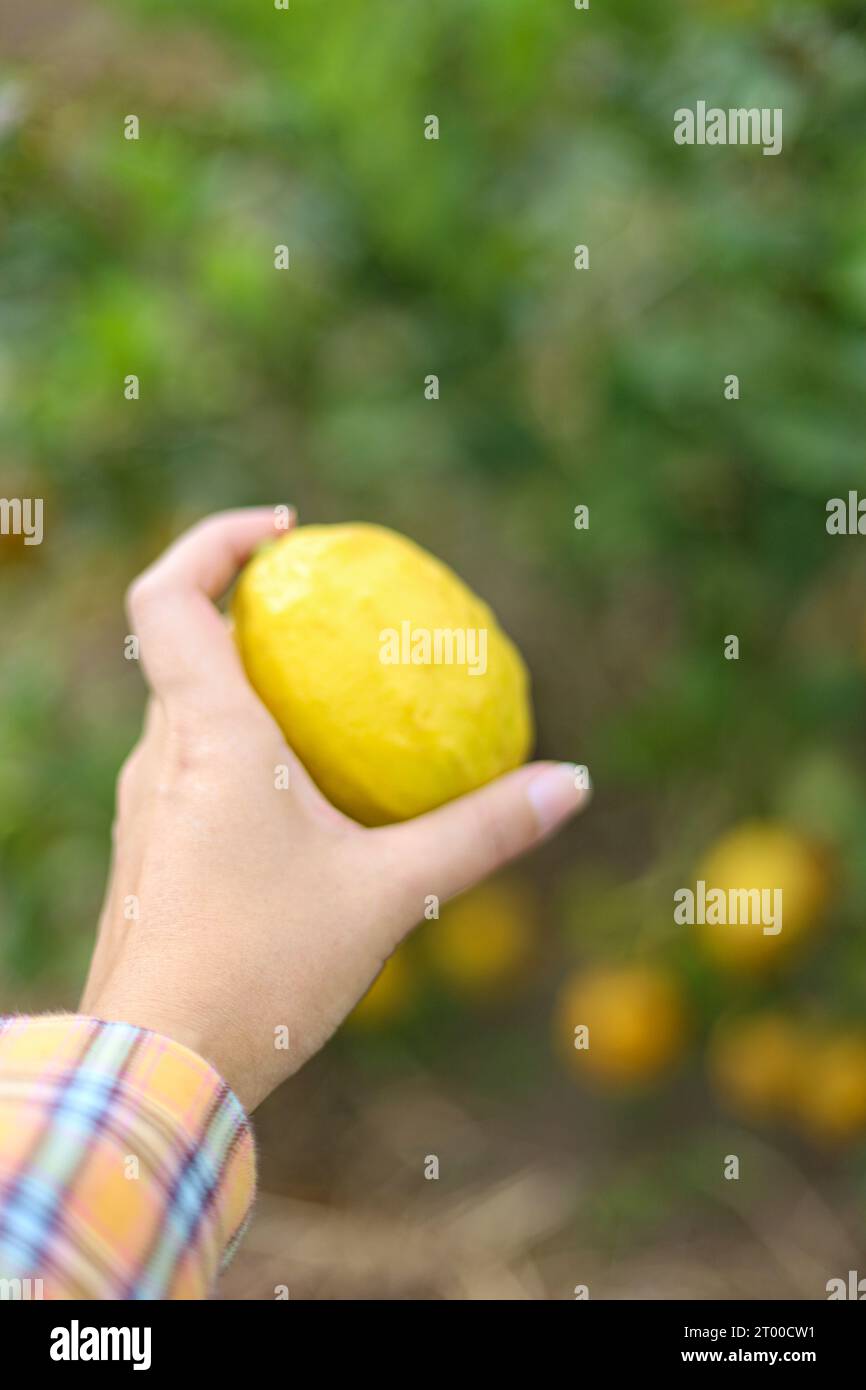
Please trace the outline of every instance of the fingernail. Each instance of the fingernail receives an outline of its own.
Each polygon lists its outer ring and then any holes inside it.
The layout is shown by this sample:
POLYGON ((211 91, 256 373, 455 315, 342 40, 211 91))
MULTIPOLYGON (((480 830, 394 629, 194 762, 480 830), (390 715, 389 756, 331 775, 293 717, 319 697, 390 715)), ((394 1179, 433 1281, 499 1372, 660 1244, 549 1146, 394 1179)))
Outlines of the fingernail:
POLYGON ((576 812, 588 799, 592 788, 587 768, 570 763, 561 763, 544 769, 528 783, 527 794, 537 822, 540 835, 544 835, 576 812))

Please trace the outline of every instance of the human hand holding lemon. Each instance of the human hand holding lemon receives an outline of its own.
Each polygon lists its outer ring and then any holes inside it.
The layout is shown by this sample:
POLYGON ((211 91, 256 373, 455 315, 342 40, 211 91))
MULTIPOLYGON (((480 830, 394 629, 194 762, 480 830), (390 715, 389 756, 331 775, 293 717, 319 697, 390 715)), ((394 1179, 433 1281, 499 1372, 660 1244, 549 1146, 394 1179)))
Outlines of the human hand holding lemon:
POLYGON ((270 508, 212 516, 181 538, 130 589, 129 608, 152 696, 144 733, 120 777, 113 866, 82 1010, 98 1017, 127 1021, 174 1037, 210 1059, 249 1108, 321 1047, 373 980, 434 895, 444 902, 544 838, 583 805, 588 795, 569 764, 539 763, 518 767, 531 741, 531 720, 522 661, 485 606, 430 556, 380 528, 313 528, 278 537, 270 508), (466 663, 382 662, 381 631, 397 631, 397 652, 462 652, 455 634, 462 630, 466 663), (238 589, 234 639, 214 605, 258 546, 277 541, 254 560, 238 589), (486 668, 481 672, 481 629, 486 629, 486 668), (139 905, 132 921, 125 909, 131 899, 139 905))

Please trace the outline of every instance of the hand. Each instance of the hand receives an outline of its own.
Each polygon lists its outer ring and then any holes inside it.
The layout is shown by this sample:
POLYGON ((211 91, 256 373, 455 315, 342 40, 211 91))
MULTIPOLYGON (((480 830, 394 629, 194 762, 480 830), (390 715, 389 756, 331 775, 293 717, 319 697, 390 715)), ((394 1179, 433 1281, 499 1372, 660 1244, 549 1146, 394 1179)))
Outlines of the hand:
POLYGON ((102 1019, 126 1021, 168 1035, 207 1057, 250 1110, 322 1046, 370 985, 387 958, 423 913, 426 895, 449 899, 536 843, 580 808, 586 798, 568 764, 531 764, 414 821, 373 829, 360 827, 325 802, 248 683, 226 624, 214 605, 257 545, 274 534, 274 511, 255 509, 212 516, 184 535, 132 585, 127 601, 151 695, 142 737, 120 774, 113 865, 81 1011, 102 1019), (276 768, 288 765, 290 790, 276 789, 276 768))

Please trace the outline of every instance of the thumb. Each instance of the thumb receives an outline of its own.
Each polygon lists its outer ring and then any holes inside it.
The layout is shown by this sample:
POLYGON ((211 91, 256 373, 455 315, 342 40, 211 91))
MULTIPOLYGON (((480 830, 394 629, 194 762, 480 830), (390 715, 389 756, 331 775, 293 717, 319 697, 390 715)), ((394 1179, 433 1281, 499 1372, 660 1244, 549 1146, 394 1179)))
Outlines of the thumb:
POLYGON ((413 922, 420 918, 425 896, 435 894, 441 901, 462 892, 504 864, 543 841, 587 804, 591 795, 585 770, 568 763, 533 763, 509 773, 486 786, 418 818, 376 831, 414 912, 413 922))

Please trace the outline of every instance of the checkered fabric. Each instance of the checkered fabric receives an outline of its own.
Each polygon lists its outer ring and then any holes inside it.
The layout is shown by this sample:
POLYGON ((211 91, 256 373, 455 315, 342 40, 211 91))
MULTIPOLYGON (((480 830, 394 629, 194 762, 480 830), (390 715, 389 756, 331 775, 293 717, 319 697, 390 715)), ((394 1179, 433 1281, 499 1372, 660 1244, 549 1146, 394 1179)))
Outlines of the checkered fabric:
POLYGON ((53 1299, 196 1299, 208 1296, 221 1266, 233 1252, 248 1218, 255 1189, 255 1154, 249 1122, 238 1100, 208 1063, 177 1042, 130 1025, 68 1015, 0 1018, 0 1296, 15 1297, 22 1286, 53 1299))

